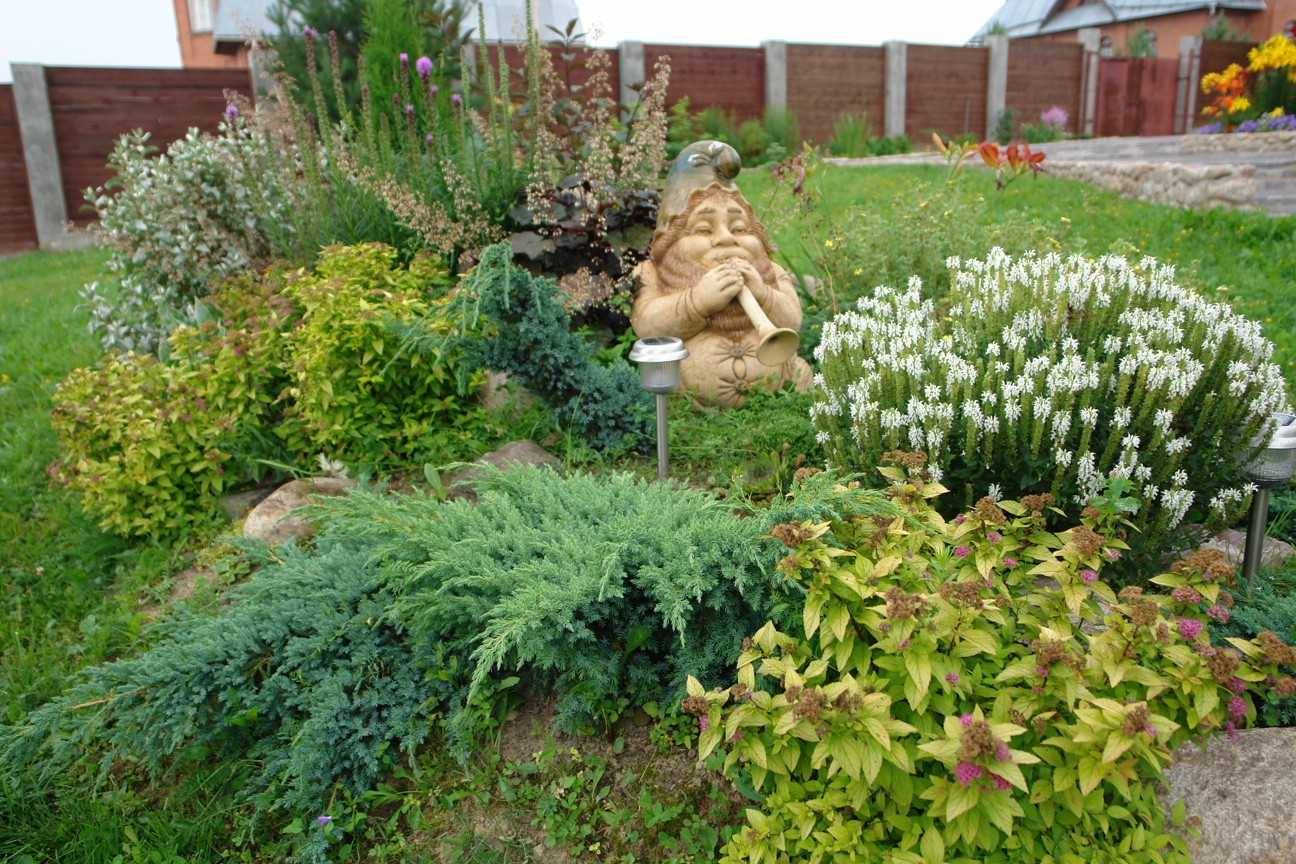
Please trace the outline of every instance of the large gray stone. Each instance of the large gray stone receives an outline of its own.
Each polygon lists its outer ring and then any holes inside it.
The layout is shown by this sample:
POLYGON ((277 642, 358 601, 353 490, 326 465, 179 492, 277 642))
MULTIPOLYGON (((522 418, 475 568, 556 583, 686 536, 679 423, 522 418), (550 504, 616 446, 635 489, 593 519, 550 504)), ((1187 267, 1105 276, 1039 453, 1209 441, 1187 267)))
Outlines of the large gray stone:
MULTIPOLYGON (((526 439, 507 443, 497 450, 483 456, 477 463, 505 471, 517 466, 547 465, 556 468, 561 466, 561 461, 533 442, 526 439)), ((450 482, 448 497, 454 499, 462 499, 474 502, 478 499, 472 487, 473 480, 484 473, 483 469, 471 467, 456 474, 450 482)))
POLYGON ((250 512, 244 526, 244 536, 265 540, 271 546, 292 539, 302 539, 315 534, 315 527, 304 519, 293 515, 300 508, 310 504, 313 497, 341 495, 355 485, 355 481, 347 478, 321 477, 291 481, 277 489, 250 512))
POLYGON ((1188 840, 1194 864, 1291 864, 1296 861, 1296 728, 1242 730, 1233 741, 1217 735, 1204 751, 1193 745, 1185 745, 1175 752, 1173 765, 1166 773, 1167 786, 1160 798, 1168 812, 1180 798, 1184 801, 1188 818, 1199 828, 1201 837, 1188 840))

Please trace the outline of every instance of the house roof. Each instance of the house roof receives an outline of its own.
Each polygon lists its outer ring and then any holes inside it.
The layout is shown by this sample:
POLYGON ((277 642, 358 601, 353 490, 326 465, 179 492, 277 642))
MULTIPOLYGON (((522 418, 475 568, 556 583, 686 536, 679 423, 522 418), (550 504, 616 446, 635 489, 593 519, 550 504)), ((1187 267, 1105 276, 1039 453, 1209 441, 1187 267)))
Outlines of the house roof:
POLYGON ((1163 15, 1203 10, 1212 11, 1223 8, 1250 11, 1263 11, 1266 7, 1265 0, 1224 0, 1187 2, 1171 0, 1107 0, 1061 10, 1063 0, 1006 0, 1005 4, 978 31, 974 38, 984 37, 997 24, 1002 26, 1010 37, 1031 36, 1143 19, 1163 15))

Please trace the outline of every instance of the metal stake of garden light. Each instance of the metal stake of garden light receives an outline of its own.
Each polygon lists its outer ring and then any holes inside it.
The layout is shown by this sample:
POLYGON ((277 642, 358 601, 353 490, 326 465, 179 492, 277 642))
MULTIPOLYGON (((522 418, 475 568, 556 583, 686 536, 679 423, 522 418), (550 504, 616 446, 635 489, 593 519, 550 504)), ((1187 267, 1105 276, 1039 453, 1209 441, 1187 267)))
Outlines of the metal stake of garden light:
POLYGON ((1271 437, 1266 439, 1264 432, 1251 442, 1254 447, 1263 447, 1253 461, 1243 466, 1242 472, 1258 487, 1252 500, 1244 549, 1243 570, 1249 595, 1254 593, 1254 578, 1261 563, 1268 514, 1269 490, 1287 484, 1296 470, 1296 415, 1277 413, 1272 416, 1275 424, 1271 437))
POLYGON ((681 376, 681 361, 690 355, 682 340, 674 337, 650 337, 636 341, 628 358, 639 365, 641 381, 645 389, 656 395, 658 474, 659 479, 668 478, 668 441, 666 396, 679 385, 681 376))

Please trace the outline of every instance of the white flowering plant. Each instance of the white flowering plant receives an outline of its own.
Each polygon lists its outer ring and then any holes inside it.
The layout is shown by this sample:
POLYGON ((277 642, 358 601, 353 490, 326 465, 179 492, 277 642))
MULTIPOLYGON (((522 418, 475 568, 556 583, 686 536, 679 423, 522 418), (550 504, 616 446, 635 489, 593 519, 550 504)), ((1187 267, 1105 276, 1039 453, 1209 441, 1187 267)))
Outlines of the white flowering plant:
POLYGON ((1251 493, 1238 468, 1273 411, 1290 410, 1283 378, 1259 325, 1176 284, 1173 268, 1146 257, 1135 264, 1117 255, 1096 259, 1029 254, 1013 258, 997 248, 983 260, 948 259, 953 284, 947 313, 939 316, 914 279, 905 291, 881 287, 826 325, 816 355, 820 363, 811 418, 831 466, 865 470, 892 449, 927 451, 935 476, 956 493, 949 501, 956 508, 991 492, 1009 497, 1049 490, 1071 516, 1091 502, 1111 476, 1127 479, 1140 507, 1131 520, 1143 536, 1129 538, 1136 550, 1160 551, 1190 522, 1214 523, 1235 515, 1251 493))

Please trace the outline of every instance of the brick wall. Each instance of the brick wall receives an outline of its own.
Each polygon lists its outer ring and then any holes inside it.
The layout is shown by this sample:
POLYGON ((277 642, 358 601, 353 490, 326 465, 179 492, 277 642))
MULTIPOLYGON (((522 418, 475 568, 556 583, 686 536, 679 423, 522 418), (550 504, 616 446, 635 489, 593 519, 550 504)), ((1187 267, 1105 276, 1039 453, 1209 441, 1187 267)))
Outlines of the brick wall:
POLYGON ((985 122, 989 51, 979 47, 953 47, 910 44, 907 48, 906 103, 905 133, 913 140, 921 140, 935 130, 948 137, 968 133, 985 138, 985 122))
POLYGON ((882 47, 788 44, 787 49, 787 102, 798 118, 801 134, 806 139, 823 145, 833 137, 833 121, 841 115, 868 116, 872 135, 881 135, 883 130, 885 99, 885 51, 882 47))
POLYGON ((667 104, 672 104, 687 96, 691 110, 697 111, 713 105, 722 107, 734 114, 738 122, 763 115, 765 103, 765 58, 763 49, 755 48, 667 45, 644 45, 644 72, 650 79, 657 58, 669 54, 671 70, 667 99, 667 104))
POLYGON ((1067 132, 1078 133, 1081 116, 1083 47, 1077 43, 1051 43, 1039 41, 1015 41, 1010 44, 1006 101, 1006 108, 1014 112, 1019 123, 1037 123, 1040 114, 1056 105, 1062 107, 1068 114, 1067 132))

